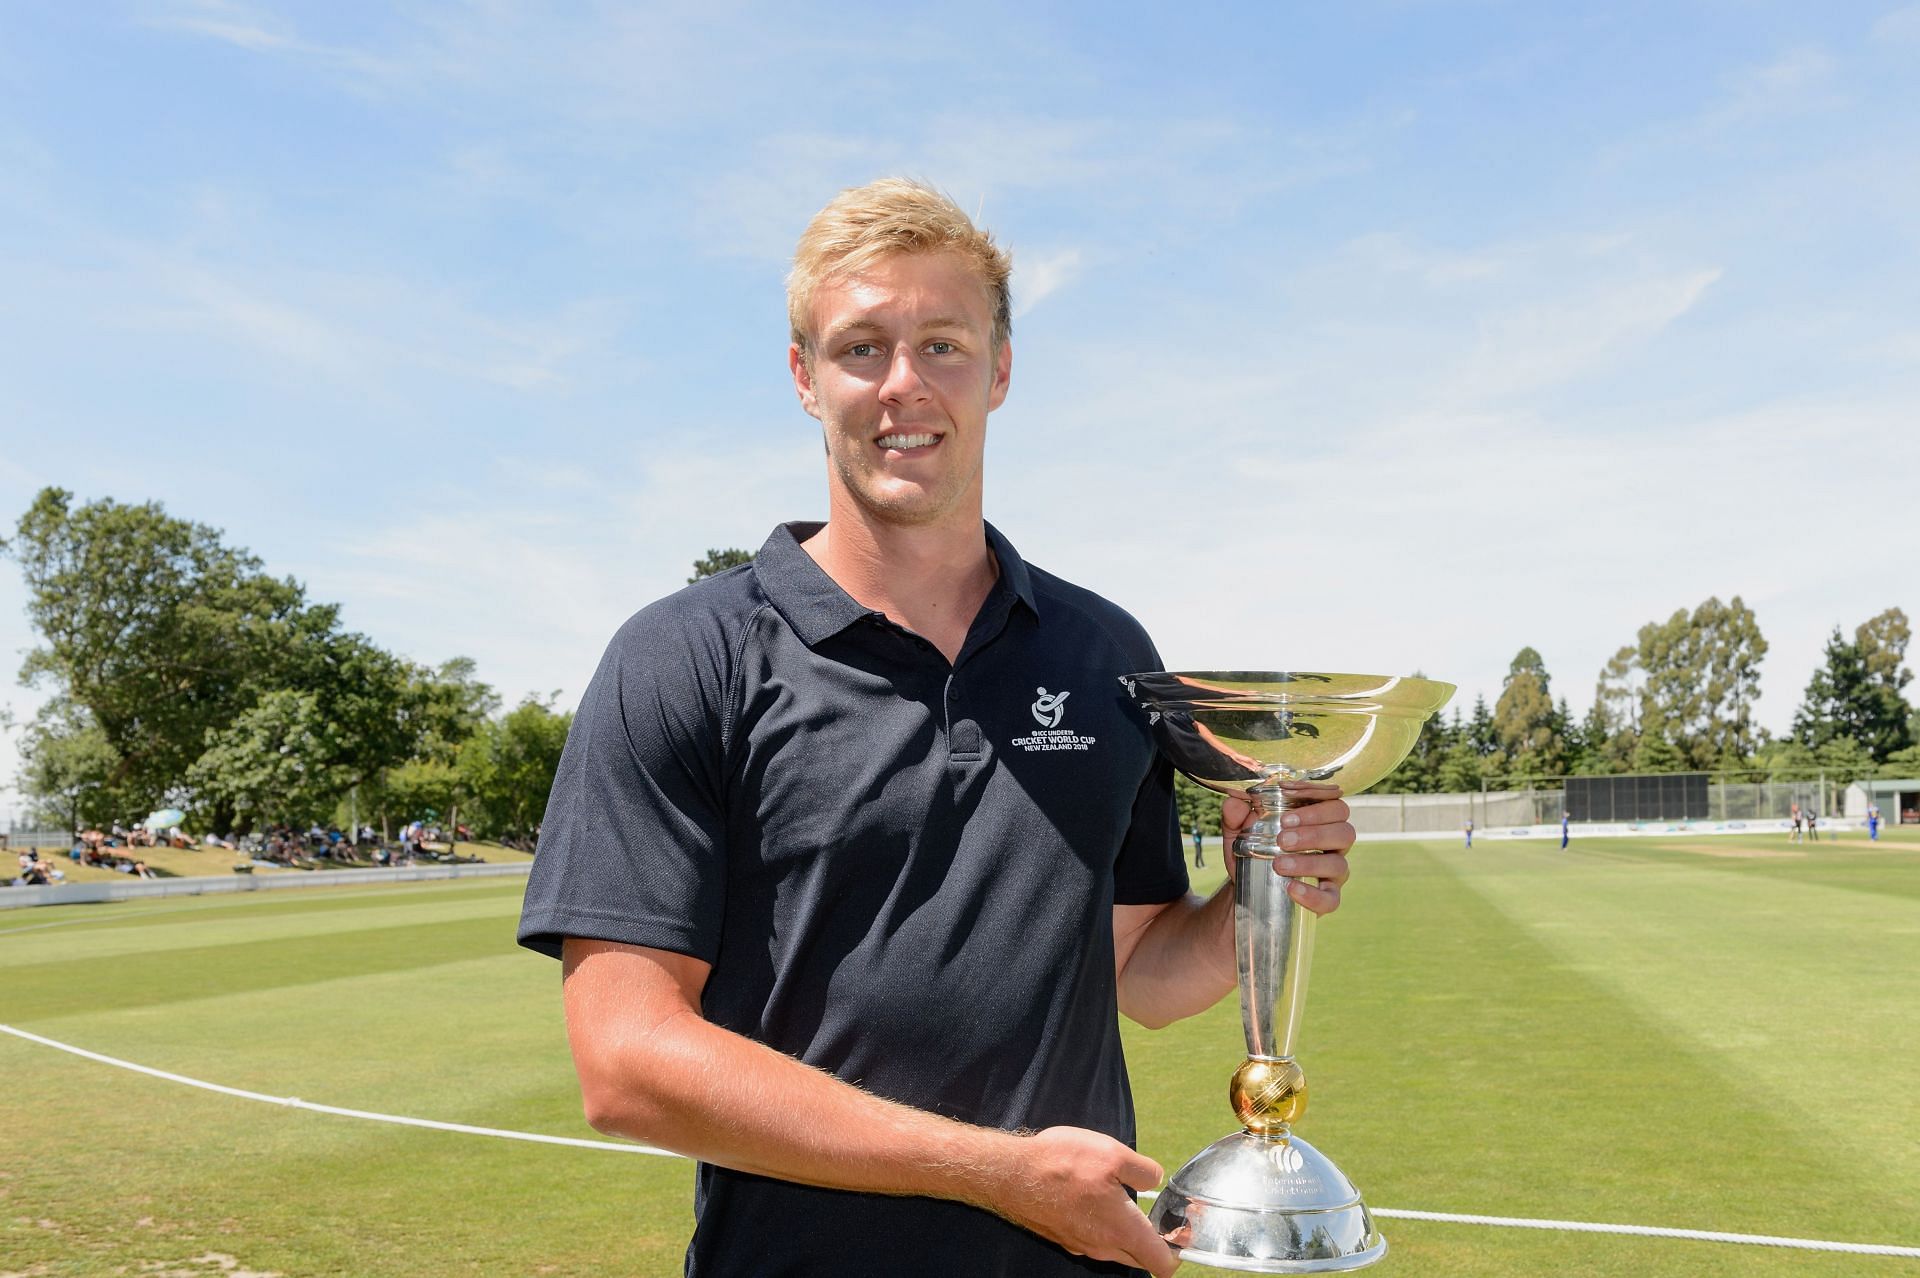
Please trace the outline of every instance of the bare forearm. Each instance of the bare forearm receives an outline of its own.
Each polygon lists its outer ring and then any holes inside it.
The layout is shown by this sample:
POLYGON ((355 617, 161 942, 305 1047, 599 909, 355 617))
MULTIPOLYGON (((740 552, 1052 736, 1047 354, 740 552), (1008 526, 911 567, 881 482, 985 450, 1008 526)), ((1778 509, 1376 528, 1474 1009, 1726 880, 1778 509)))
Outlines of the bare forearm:
POLYGON ((569 1034, 589 1121, 600 1130, 662 1145, 722 1166, 806 1184, 887 1194, 941 1197, 981 1206, 1081 1254, 1171 1274, 1177 1261, 1125 1193, 1158 1184, 1160 1167, 1110 1136, 1081 1128, 1053 1127, 1029 1136, 971 1126, 887 1100, 703 1019, 699 1007, 708 965, 676 953, 570 938, 566 943, 565 1003, 569 1034))
POLYGON ((593 1060, 578 1061, 589 1121, 599 1130, 655 1144, 725 1167, 807 1184, 880 1193, 942 1196, 992 1208, 990 1186, 1001 1176, 1019 1138, 1008 1133, 966 1125, 871 1095, 833 1076, 710 1023, 692 1013, 681 1013, 647 1032, 642 1041, 602 1047, 593 1060))
POLYGON ((1237 978, 1233 942, 1232 885, 1228 883, 1206 899, 1191 894, 1157 913, 1141 930, 1118 972, 1119 1009, 1129 1018, 1154 1029, 1204 1011, 1235 987, 1237 978))

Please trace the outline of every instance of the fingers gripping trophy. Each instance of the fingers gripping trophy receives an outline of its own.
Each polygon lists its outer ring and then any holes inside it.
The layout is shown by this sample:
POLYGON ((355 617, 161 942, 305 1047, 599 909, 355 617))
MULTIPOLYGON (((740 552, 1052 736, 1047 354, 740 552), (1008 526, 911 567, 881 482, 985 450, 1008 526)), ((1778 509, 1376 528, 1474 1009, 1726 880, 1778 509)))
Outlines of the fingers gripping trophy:
POLYGON ((1397 767, 1412 747, 1425 720, 1447 703, 1454 686, 1421 678, 1316 673, 1227 671, 1133 674, 1121 679, 1131 697, 1146 710, 1160 748, 1184 774, 1206 787, 1247 800, 1253 812, 1230 852, 1236 866, 1234 922, 1246 1059, 1233 1075, 1228 1094, 1243 1129, 1212 1144, 1175 1173, 1152 1205, 1151 1223, 1186 1259, 1234 1270, 1269 1273, 1336 1272, 1368 1266, 1384 1256, 1387 1247, 1355 1187, 1333 1163, 1292 1131, 1306 1107, 1307 1085, 1294 1055, 1303 1011, 1316 917, 1287 893, 1285 879, 1247 861, 1269 862, 1280 853, 1281 818, 1288 808, 1367 789, 1397 767))

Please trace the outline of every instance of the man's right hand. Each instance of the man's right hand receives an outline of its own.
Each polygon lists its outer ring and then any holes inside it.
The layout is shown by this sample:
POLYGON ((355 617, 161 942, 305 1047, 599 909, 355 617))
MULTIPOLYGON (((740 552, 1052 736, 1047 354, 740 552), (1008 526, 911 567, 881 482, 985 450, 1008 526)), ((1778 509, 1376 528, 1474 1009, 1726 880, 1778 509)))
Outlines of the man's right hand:
POLYGON ((1176 1253, 1156 1232, 1125 1190, 1150 1191, 1161 1183, 1163 1172, 1157 1163, 1105 1134, 1061 1125, 1015 1141, 1009 1151, 1016 1164, 1008 1169, 988 1206, 1013 1222, 1054 1241, 1076 1255, 1141 1267, 1160 1278, 1172 1275, 1181 1263, 1176 1253))

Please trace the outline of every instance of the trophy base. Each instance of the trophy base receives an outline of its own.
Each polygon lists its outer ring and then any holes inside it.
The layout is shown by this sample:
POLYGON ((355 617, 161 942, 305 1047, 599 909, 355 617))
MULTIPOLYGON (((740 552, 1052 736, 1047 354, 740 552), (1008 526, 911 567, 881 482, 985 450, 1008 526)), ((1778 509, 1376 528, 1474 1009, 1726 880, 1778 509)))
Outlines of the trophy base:
POLYGON ((1158 1195, 1149 1214, 1150 1222, 1180 1253, 1182 1260, 1254 1273, 1314 1273, 1347 1271, 1371 1265, 1385 1256, 1387 1246, 1352 1183, 1324 1156, 1296 1136, 1261 1136, 1243 1130, 1214 1143, 1181 1168, 1158 1195))

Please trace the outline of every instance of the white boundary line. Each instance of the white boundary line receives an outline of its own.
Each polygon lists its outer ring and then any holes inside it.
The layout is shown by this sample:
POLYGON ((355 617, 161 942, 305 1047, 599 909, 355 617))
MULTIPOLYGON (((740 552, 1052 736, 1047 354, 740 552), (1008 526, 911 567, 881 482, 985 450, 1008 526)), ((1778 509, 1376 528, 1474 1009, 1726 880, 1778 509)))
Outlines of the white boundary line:
POLYGON ((290 1097, 278 1097, 199 1080, 96 1053, 0 1023, 0 1032, 87 1059, 171 1082, 242 1099, 351 1118, 428 1129, 541 1143, 668 1157, 682 1157, 669 1151, 639 1144, 598 1141, 482 1127, 330 1106, 290 1097))
MULTIPOLYGON (((324 1105, 289 1097, 279 1097, 199 1080, 101 1054, 0 1023, 0 1032, 89 1060, 159 1079, 241 1099, 355 1119, 449 1132, 624 1153, 679 1158, 684 1155, 646 1145, 564 1137, 452 1123, 324 1105)), ((1490 1216, 1372 1207, 1372 1215, 1387 1218, 1519 1228, 1656 1237, 1830 1252, 1920 1258, 1920 1247, 1856 1243, 1637 1225, 1490 1216)), ((1150 1192, 1139 1194, 1141 1201, 1151 1201, 1157 1194, 1150 1192)))

